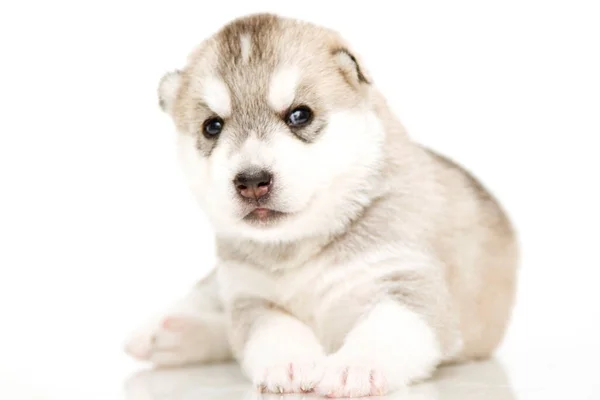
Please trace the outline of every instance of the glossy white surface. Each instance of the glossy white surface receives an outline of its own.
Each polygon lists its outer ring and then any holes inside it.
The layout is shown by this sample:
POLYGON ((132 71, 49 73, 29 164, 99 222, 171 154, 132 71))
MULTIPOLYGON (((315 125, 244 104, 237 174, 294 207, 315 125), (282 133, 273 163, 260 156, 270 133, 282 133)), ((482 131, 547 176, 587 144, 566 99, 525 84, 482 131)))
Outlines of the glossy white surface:
MULTIPOLYGON (((40 369, 33 366, 13 376, 5 370, 6 362, 2 363, 0 383, 0 399, 64 399, 179 400, 197 399, 206 400, 280 400, 282 396, 261 394, 253 390, 236 365, 229 364, 158 370, 138 368, 116 354, 112 364, 105 364, 107 353, 97 353, 87 364, 66 366, 61 360, 48 369, 40 369)), ((476 399, 499 400, 534 399, 574 399, 591 400, 600 398, 600 388, 597 377, 597 358, 583 348, 561 351, 555 348, 552 357, 543 349, 534 345, 519 353, 499 359, 442 368, 432 380, 391 394, 384 398, 392 400, 465 400, 476 399)), ((313 397, 307 395, 285 395, 283 399, 296 400, 313 397)))
POLYGON ((130 331, 178 297, 213 265, 213 239, 208 225, 189 194, 176 160, 171 122, 157 109, 156 88, 162 73, 181 66, 192 47, 230 19, 246 13, 267 10, 308 19, 340 30, 361 54, 374 78, 414 138, 452 157, 470 169, 498 196, 517 226, 523 249, 517 305, 509 333, 496 362, 456 367, 441 372, 434 381, 391 397, 395 399, 599 399, 600 321, 599 185, 600 89, 600 6, 597 1, 556 1, 508 0, 493 2, 469 1, 370 2, 341 6, 340 2, 261 0, 139 2, 108 0, 100 2, 41 1, 1 2, 0 7, 0 273, 0 399, 242 400, 253 395, 235 367, 214 367, 175 371, 138 372, 144 367, 128 359, 120 350, 130 331))

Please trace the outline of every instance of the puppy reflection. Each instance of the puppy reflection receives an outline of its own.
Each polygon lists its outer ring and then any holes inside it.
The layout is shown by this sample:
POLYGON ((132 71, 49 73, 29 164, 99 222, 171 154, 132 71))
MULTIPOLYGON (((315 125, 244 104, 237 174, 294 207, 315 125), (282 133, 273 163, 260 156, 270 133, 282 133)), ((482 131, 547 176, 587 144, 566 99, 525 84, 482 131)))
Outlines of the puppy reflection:
MULTIPOLYGON (((186 400, 190 399, 209 400, 304 400, 315 399, 315 395, 289 394, 285 395, 258 393, 243 376, 236 364, 225 364, 183 368, 144 370, 130 377, 125 384, 125 400, 186 400)), ((405 400, 454 400, 475 399, 498 400, 516 400, 508 376, 501 363, 496 360, 485 361, 441 368, 433 380, 405 388, 383 397, 370 397, 370 399, 405 400)))

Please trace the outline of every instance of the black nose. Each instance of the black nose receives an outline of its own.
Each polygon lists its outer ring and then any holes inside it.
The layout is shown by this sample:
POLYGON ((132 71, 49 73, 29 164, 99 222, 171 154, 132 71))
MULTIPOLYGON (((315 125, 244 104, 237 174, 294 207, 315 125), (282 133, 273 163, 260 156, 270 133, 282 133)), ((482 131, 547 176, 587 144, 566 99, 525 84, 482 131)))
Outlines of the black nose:
POLYGON ((245 198, 257 200, 265 196, 270 190, 272 183, 272 176, 268 171, 262 170, 248 170, 237 174, 234 180, 234 184, 239 194, 245 198))

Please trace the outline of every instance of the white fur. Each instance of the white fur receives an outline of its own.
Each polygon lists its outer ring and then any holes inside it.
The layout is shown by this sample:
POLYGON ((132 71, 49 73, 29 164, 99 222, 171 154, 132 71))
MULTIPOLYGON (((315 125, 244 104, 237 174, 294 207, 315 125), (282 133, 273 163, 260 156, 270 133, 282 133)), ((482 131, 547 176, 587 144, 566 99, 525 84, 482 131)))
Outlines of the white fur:
MULTIPOLYGON (((313 321, 312 331, 295 319, 278 315, 257 330, 248 344, 243 359, 246 372, 253 378, 255 384, 273 392, 295 390, 287 372, 290 363, 301 372, 307 364, 293 349, 305 350, 311 366, 315 358, 311 349, 315 348, 314 335, 329 348, 336 348, 345 335, 346 321, 335 305, 371 277, 398 270, 398 264, 382 261, 399 254, 388 249, 378 254, 368 254, 351 264, 337 265, 316 262, 296 272, 290 271, 281 277, 248 266, 221 264, 219 268, 223 300, 227 303, 232 299, 246 296, 264 298, 285 305, 298 318, 313 321), (310 285, 311 291, 305 290, 310 285)), ((338 351, 314 366, 311 378, 320 377, 316 390, 321 394, 337 397, 379 395, 429 376, 442 357, 440 346, 432 328, 416 313, 394 301, 383 301, 374 307, 349 333, 338 351)), ((426 259, 408 251, 404 256, 409 268, 428 268, 426 259)), ((369 300, 357 298, 357 302, 367 304, 369 300)))
MULTIPOLYGON (((206 211, 216 231, 221 234, 247 237, 263 241, 289 241, 314 235, 336 232, 344 228, 341 221, 336 220, 336 214, 348 196, 356 196, 356 185, 368 185, 368 175, 380 167, 381 145, 385 134, 380 121, 372 112, 360 109, 335 112, 330 117, 326 128, 315 142, 308 146, 287 132, 273 132, 268 141, 258 139, 252 133, 240 150, 231 154, 231 146, 224 137, 208 159, 197 152, 195 138, 190 135, 180 135, 179 144, 180 159, 194 193, 206 211), (273 199, 275 208, 293 215, 271 227, 257 228, 242 221, 240 206, 231 183, 236 173, 252 165, 275 171, 277 184, 273 199), (322 219, 330 220, 332 224, 321 224, 322 219), (344 143, 344 151, 339 151, 340 143, 344 143), (333 189, 337 196, 329 195, 333 189), (329 187, 335 180, 335 188, 329 187)), ((353 200, 358 204, 365 203, 370 199, 357 197, 353 200)))
POLYGON ((242 62, 246 64, 249 60, 252 50, 252 43, 251 38, 249 34, 242 34, 240 37, 240 43, 242 62))
POLYGON ((154 319, 134 332, 127 341, 125 345, 125 351, 136 359, 149 362, 158 366, 175 366, 198 362, 207 362, 229 358, 230 351, 226 336, 224 315, 210 314, 180 314, 174 311, 154 319), (215 334, 215 327, 220 330, 220 334, 215 334))
POLYGON ((325 373, 317 388, 318 393, 335 397, 355 397, 384 394, 415 381, 429 376, 441 358, 441 352, 433 331, 421 318, 418 314, 395 302, 384 302, 376 306, 348 335, 342 348, 335 354, 329 357, 325 366, 325 373))
POLYGON ((189 186, 192 192, 196 197, 202 207, 207 207, 206 201, 210 200, 204 194, 207 189, 207 184, 209 180, 209 160, 198 152, 196 145, 196 138, 191 134, 180 134, 177 138, 177 144, 178 158, 189 186))
POLYGON ((159 366, 174 366, 197 362, 206 362, 231 358, 231 351, 226 336, 226 322, 224 314, 216 310, 214 304, 216 300, 217 290, 216 285, 208 288, 196 288, 178 301, 167 310, 148 322, 131 334, 125 345, 125 351, 138 360, 147 361, 159 366))
MULTIPOLYGON (((256 386, 270 392, 297 392, 316 389, 319 393, 336 397, 378 395, 428 376, 442 357, 436 334, 424 319, 412 310, 388 298, 388 278, 399 271, 422 272, 437 266, 418 244, 395 241, 366 247, 348 261, 343 253, 330 238, 347 232, 349 221, 388 188, 381 180, 385 159, 386 129, 367 98, 342 111, 333 104, 318 117, 327 119, 324 129, 312 143, 305 143, 273 116, 294 104, 301 77, 300 68, 283 62, 271 75, 265 100, 272 109, 262 123, 253 125, 232 115, 232 95, 248 96, 255 92, 230 93, 224 81, 215 73, 216 51, 210 51, 208 46, 201 55, 207 58, 194 67, 188 105, 193 108, 196 101, 201 100, 222 118, 232 117, 232 122, 219 137, 209 156, 198 150, 197 126, 179 135, 178 149, 180 158, 192 190, 211 222, 219 238, 252 239, 239 246, 256 246, 256 242, 275 244, 298 241, 292 257, 264 255, 278 261, 259 266, 247 264, 223 252, 216 279, 225 317, 237 306, 236 299, 259 298, 285 309, 262 307, 233 321, 242 331, 232 331, 231 339, 243 369, 256 386), (287 215, 275 224, 258 226, 243 220, 252 205, 240 200, 233 183, 236 174, 249 168, 267 169, 274 175, 267 206, 287 215), (335 249, 329 251, 322 249, 329 244, 335 249)), ((162 317, 143 330, 134 342, 144 345, 132 351, 151 355, 142 357, 159 364, 183 360, 180 355, 192 354, 195 359, 206 360, 214 357, 211 347, 224 345, 224 320, 210 319, 211 311, 204 310, 181 322, 195 341, 163 332, 168 326, 162 317), (158 360, 151 356, 163 348, 163 342, 177 350, 158 360)), ((242 63, 248 63, 253 49, 250 35, 239 36, 242 63)), ((339 60, 342 68, 355 70, 354 62, 347 56, 339 60)), ((189 123, 197 125, 198 121, 190 118, 189 123)))
POLYGON ((213 76, 205 78, 202 87, 202 96, 209 108, 223 118, 229 117, 231 113, 231 102, 229 90, 225 84, 220 78, 213 76))
POLYGON ((273 73, 269 87, 268 100, 269 105, 276 111, 282 111, 288 108, 292 103, 295 97, 296 91, 300 76, 300 72, 298 68, 294 66, 281 66, 273 73))
POLYGON ((269 300, 274 300, 279 298, 276 281, 273 280, 268 272, 243 264, 221 263, 217 271, 220 293, 221 298, 225 304, 230 304, 236 297, 257 297, 269 300))
POLYGON ((227 305, 237 298, 262 298, 277 304, 286 304, 288 309, 292 314, 314 322, 313 327, 322 343, 328 344, 338 342, 344 337, 343 327, 338 324, 342 316, 335 314, 334 306, 345 298, 352 297, 367 304, 372 299, 356 297, 357 289, 370 280, 376 280, 394 271, 422 270, 432 267, 432 261, 414 249, 397 246, 366 253, 346 263, 336 264, 327 259, 311 258, 311 253, 299 252, 295 258, 279 265, 273 266, 273 270, 260 269, 250 265, 227 262, 220 262, 217 270, 219 293, 221 300, 227 305), (274 270, 285 271, 285 274, 272 274, 274 270), (310 264, 299 268, 310 258, 310 264), (307 286, 312 289, 306 291, 307 286))
POLYGON ((172 107, 181 84, 181 76, 178 72, 173 72, 165 75, 161 81, 159 87, 159 97, 163 103, 163 107, 168 113, 172 112, 172 107))
MULTIPOLYGON (((287 273, 277 274, 248 265, 221 263, 218 269, 218 282, 226 310, 233 299, 243 297, 259 297, 285 306, 298 320, 280 313, 263 320, 244 350, 242 365, 255 384, 271 391, 296 391, 319 380, 320 393, 335 395, 378 394, 427 376, 441 358, 438 342, 431 328, 414 312, 396 303, 380 303, 352 330, 354 320, 372 300, 360 291, 365 283, 400 269, 422 270, 434 266, 424 250, 390 245, 363 254, 352 261, 339 264, 299 252, 293 260, 272 267, 287 273), (328 351, 341 348, 337 353, 323 360, 320 345, 328 351), (290 364, 295 372, 292 376, 308 376, 299 382, 289 378, 290 364), (348 376, 346 385, 342 385, 344 374, 348 376), (351 299, 357 303, 349 304, 342 299, 351 299), (302 321, 312 321, 310 329, 302 321), (341 311, 339 303, 348 305, 341 311), (310 264, 298 269, 309 259, 310 264)), ((199 155, 193 135, 180 135, 179 143, 180 157, 194 192, 219 233, 267 241, 293 240, 344 229, 336 213, 349 195, 358 205, 369 200, 356 195, 356 185, 369 185, 369 175, 380 168, 381 146, 385 133, 380 120, 371 112, 359 108, 330 114, 327 127, 316 142, 307 146, 287 132, 272 132, 266 141, 251 131, 243 144, 233 151, 225 135, 210 157, 199 155), (273 200, 275 205, 294 215, 272 227, 256 228, 241 221, 240 207, 231 182, 236 173, 250 165, 275 171, 278 192, 273 200), (340 143, 344 143, 344 151, 339 151, 340 143)))
MULTIPOLYGON (((296 257, 288 262, 275 266, 271 270, 259 269, 249 265, 221 261, 217 272, 221 298, 226 304, 238 297, 260 297, 278 304, 287 304, 293 313, 303 315, 309 313, 316 324, 327 321, 333 316, 328 314, 332 305, 344 298, 351 297, 356 288, 371 280, 378 280, 392 272, 405 271, 423 271, 434 267, 434 261, 418 250, 400 246, 389 246, 355 257, 352 261, 343 263, 332 263, 330 259, 311 258, 312 254, 299 252, 296 257), (301 294, 302 302, 297 307, 289 301, 301 294), (285 275, 273 274, 272 271, 286 271, 285 275), (310 265, 303 265, 309 257, 310 265), (308 286, 312 287, 308 294, 305 290, 308 286)), ((365 299, 366 303, 371 299, 365 299)))
POLYGON ((272 393, 287 393, 307 391, 312 390, 320 380, 325 355, 320 345, 309 328, 294 318, 278 312, 274 312, 259 321, 260 326, 253 330, 252 336, 246 344, 243 356, 242 367, 256 386, 272 393))

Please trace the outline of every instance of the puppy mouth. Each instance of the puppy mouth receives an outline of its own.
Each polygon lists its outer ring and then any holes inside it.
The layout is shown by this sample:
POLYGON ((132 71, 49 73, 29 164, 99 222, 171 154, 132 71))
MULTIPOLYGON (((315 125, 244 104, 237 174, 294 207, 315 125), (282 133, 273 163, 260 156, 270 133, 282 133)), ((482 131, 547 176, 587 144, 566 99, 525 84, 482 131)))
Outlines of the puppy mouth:
POLYGON ((267 224, 276 222, 284 218, 287 214, 283 212, 263 207, 257 207, 245 216, 244 220, 251 223, 260 224, 267 224))

